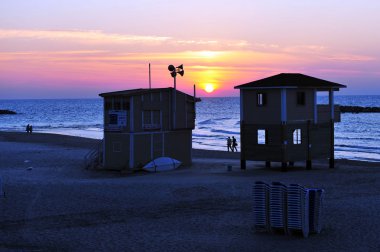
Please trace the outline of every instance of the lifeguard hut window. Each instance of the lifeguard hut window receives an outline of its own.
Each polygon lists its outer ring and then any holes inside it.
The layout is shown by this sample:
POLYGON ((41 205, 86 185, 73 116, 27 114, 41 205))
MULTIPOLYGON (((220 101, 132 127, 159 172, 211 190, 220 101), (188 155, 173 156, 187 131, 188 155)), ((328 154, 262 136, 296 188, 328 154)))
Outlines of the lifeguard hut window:
POLYGON ((127 111, 123 110, 109 110, 108 113, 108 120, 106 121, 104 126, 106 131, 119 131, 126 128, 127 124, 127 111))
POLYGON ((159 110, 146 110, 142 111, 142 125, 144 130, 156 130, 161 129, 161 111, 159 110))
POLYGON ((268 141, 266 140, 268 139, 267 132, 265 129, 258 129, 257 132, 257 143, 260 144, 267 144, 268 141))
POLYGON ((297 92, 297 105, 305 105, 305 92, 297 92))
POLYGON ((301 129, 295 129, 293 132, 293 144, 301 144, 301 129))
POLYGON ((262 106, 266 105, 266 94, 264 93, 257 93, 257 106, 262 106))

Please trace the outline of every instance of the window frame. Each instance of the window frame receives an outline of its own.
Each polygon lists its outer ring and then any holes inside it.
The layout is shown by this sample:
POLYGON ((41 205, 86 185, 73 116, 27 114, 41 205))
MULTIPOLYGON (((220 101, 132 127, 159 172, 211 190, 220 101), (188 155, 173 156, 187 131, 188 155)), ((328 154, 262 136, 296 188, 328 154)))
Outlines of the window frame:
POLYGON ((267 103, 267 94, 264 92, 258 92, 256 95, 256 104, 258 107, 262 107, 266 105, 267 103))
POLYGON ((268 133, 267 129, 257 129, 257 144, 260 145, 267 145, 268 143, 268 133), (264 134, 264 142, 261 142, 259 139, 260 132, 263 132, 264 134))
POLYGON ((298 145, 302 144, 302 129, 298 128, 294 129, 293 132, 292 137, 293 135, 293 141, 292 141, 294 145, 298 145))

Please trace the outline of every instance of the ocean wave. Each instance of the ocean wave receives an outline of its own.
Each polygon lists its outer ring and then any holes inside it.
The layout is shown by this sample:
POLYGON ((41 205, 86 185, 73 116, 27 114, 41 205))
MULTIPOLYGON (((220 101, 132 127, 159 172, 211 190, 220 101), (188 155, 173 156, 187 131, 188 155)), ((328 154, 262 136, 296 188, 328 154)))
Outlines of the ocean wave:
POLYGON ((350 145, 338 144, 334 146, 339 148, 341 147, 355 149, 361 150, 359 149, 368 150, 379 150, 380 152, 380 148, 378 147, 366 146, 350 145))
POLYGON ((367 154, 367 155, 370 154, 374 154, 379 155, 379 159, 380 157, 380 153, 378 152, 367 151, 358 149, 349 149, 351 150, 343 149, 335 148, 335 151, 338 152, 352 153, 356 153, 367 154))
POLYGON ((69 124, 65 125, 63 124, 59 124, 57 125, 33 125, 34 128, 43 129, 61 129, 59 128, 66 129, 79 129, 96 128, 102 128, 103 130, 103 124, 69 124))
POLYGON ((379 162, 380 160, 380 154, 376 153, 358 152, 352 151, 348 152, 344 151, 335 151, 335 156, 338 158, 343 158, 352 160, 356 160, 372 162, 379 162))
POLYGON ((192 135, 193 137, 206 138, 215 138, 215 135, 205 134, 193 133, 192 135))
POLYGON ((374 140, 376 141, 379 139, 375 137, 374 138, 368 137, 343 137, 335 136, 335 139, 344 140, 363 140, 370 141, 374 140))
MULTIPOLYGON (((226 117, 224 118, 217 118, 209 119, 198 122, 198 125, 203 125, 208 124, 210 125, 221 124, 218 122, 222 121, 226 121, 226 122, 231 120, 235 120, 235 118, 226 117)), ((239 123, 239 122, 240 121, 236 122, 239 123)))
POLYGON ((211 124, 216 124, 216 122, 212 119, 208 119, 197 123, 198 125, 211 124))
POLYGON ((240 135, 240 131, 231 131, 225 130, 211 129, 211 132, 221 133, 225 134, 240 135))
POLYGON ((230 120, 234 118, 226 117, 224 118, 216 118, 212 120, 218 121, 225 120, 230 120))
POLYGON ((226 145, 221 145, 217 143, 212 143, 206 142, 208 143, 204 142, 194 141, 193 143, 200 146, 204 146, 208 148, 201 148, 204 149, 210 149, 209 147, 213 147, 211 149, 225 149, 226 147, 226 145), (217 147, 219 148, 214 148, 217 147))
MULTIPOLYGON (((54 125, 48 124, 50 125, 42 125, 34 124, 32 125, 34 130, 47 130, 66 129, 85 130, 89 129, 91 130, 98 129, 103 130, 103 124, 74 124, 66 125, 60 124, 54 125)), ((0 127, 1 130, 6 130, 4 131, 11 130, 25 130, 25 126, 23 125, 18 126, 12 125, 8 126, 4 126, 0 127)))
POLYGON ((194 140, 195 139, 203 139, 207 141, 209 141, 211 139, 217 140, 219 141, 223 141, 223 143, 226 139, 226 136, 225 135, 211 134, 206 135, 200 134, 192 134, 194 140))

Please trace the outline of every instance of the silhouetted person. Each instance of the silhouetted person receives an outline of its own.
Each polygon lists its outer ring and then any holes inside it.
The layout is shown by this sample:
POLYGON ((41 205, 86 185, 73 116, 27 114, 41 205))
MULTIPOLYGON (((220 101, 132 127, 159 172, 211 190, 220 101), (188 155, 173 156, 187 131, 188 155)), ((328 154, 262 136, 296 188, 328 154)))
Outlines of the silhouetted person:
POLYGON ((237 153, 237 144, 238 146, 236 139, 235 140, 234 136, 232 136, 232 152, 234 152, 234 149, 237 153))
POLYGON ((26 127, 26 132, 29 133, 30 131, 30 127, 29 123, 26 127))
POLYGON ((231 151, 233 151, 232 147, 231 143, 232 144, 231 138, 229 136, 227 139, 227 151, 229 152, 231 148, 231 151))
POLYGON ((32 125, 30 125, 29 128, 29 132, 32 133, 33 129, 32 125))

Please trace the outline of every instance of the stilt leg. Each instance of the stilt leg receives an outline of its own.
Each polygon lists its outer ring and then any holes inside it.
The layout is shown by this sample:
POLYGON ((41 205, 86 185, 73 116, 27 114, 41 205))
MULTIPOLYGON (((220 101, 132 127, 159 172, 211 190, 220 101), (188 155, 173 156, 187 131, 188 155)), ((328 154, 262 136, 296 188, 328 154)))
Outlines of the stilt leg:
POLYGON ((246 160, 241 159, 241 170, 246 170, 246 160))
POLYGON ((312 161, 311 160, 307 160, 306 163, 306 168, 307 170, 311 170, 312 168, 312 161))
POLYGON ((286 162, 282 162, 281 172, 282 170, 282 172, 286 172, 287 170, 287 163, 286 162))
POLYGON ((331 158, 329 160, 329 168, 331 168, 331 169, 335 167, 335 160, 331 158))

